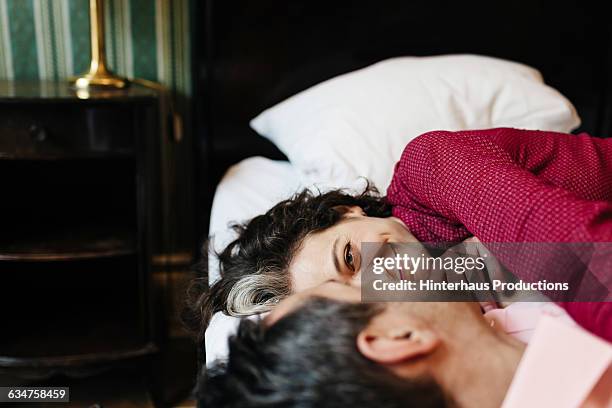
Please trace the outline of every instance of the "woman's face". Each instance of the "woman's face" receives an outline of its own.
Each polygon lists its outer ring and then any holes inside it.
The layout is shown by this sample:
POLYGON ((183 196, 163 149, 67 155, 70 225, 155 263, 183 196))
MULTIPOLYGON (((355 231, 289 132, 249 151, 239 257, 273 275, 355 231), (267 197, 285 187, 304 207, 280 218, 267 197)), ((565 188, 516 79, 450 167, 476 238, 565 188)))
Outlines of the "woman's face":
POLYGON ((391 242, 405 243, 418 242, 415 237, 411 234, 401 220, 394 217, 383 218, 369 217, 365 215, 360 207, 349 207, 341 220, 334 225, 322 231, 310 234, 305 238, 295 254, 289 268, 293 292, 299 292, 317 286, 328 280, 338 280, 360 286, 360 269, 362 261, 360 251, 362 242, 371 242, 384 243, 391 242))

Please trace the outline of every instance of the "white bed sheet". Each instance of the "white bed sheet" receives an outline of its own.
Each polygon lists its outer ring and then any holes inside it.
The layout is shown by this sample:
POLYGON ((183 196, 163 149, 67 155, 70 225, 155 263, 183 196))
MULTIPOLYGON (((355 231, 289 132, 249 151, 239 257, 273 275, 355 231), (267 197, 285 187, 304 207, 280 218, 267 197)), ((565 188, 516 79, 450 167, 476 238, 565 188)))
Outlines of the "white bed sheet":
MULTIPOLYGON (((224 176, 217 187, 212 205, 209 235, 212 239, 212 247, 218 251, 224 248, 235 236, 228 226, 234 222, 240 222, 248 220, 266 211, 281 200, 286 198, 301 190, 304 186, 297 171, 288 161, 275 161, 260 157, 251 157, 231 167, 224 176)), ((233 317, 227 316, 219 312, 214 315, 205 334, 206 360, 207 366, 217 359, 224 359, 227 355, 227 341, 229 336, 235 332, 240 319, 233 317)), ((209 284, 220 278, 217 258, 210 254, 209 259, 209 284)))

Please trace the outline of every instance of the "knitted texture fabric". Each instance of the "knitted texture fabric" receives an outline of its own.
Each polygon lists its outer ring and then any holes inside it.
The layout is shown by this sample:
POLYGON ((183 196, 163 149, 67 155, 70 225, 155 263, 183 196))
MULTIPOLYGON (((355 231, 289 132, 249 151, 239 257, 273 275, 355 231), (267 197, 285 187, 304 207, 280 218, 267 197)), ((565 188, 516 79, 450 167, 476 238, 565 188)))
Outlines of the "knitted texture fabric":
MULTIPOLYGON (((401 219, 420 242, 455 243, 474 235, 484 243, 540 242, 545 243, 589 243, 612 242, 612 139, 599 139, 585 134, 575 135, 544 131, 497 128, 493 129, 450 132, 436 131, 423 134, 408 144, 395 168, 394 175, 386 196, 393 207, 393 215, 401 219)), ((562 303, 574 318, 590 330, 612 340, 612 303, 562 303)), ((590 274, 584 281, 583 290, 595 291, 609 301, 612 278, 611 244, 597 247, 593 258, 598 268, 586 267, 590 274)), ((509 268, 518 278, 530 281, 547 278, 553 281, 560 276, 545 276, 554 268, 539 268, 546 257, 511 260, 508 254, 499 254, 491 251, 508 265, 514 263, 515 268, 509 268)), ((559 272, 570 276, 577 271, 566 270, 559 272)))

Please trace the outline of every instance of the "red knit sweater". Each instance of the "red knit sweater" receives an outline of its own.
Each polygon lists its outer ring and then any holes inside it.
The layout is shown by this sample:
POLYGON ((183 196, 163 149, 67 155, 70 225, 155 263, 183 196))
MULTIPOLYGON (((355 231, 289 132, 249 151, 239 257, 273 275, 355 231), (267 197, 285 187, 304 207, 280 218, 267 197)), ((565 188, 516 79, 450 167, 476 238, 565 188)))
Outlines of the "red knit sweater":
MULTIPOLYGON (((387 192, 388 199, 393 206, 393 214, 402 220, 421 242, 457 242, 474 235, 484 242, 612 242, 612 139, 597 139, 586 134, 574 135, 552 132, 497 128, 495 129, 453 132, 436 131, 423 134, 408 144, 395 168, 394 176, 387 192)), ((584 327, 612 342, 612 302, 593 303, 563 303, 566 310, 584 327)), ((612 256, 609 252, 611 245, 602 246, 601 251, 609 251, 596 259, 599 263, 592 280, 604 290, 605 297, 609 300, 612 284, 612 256)), ((542 278, 524 269, 511 271, 520 278, 531 281, 542 278)))

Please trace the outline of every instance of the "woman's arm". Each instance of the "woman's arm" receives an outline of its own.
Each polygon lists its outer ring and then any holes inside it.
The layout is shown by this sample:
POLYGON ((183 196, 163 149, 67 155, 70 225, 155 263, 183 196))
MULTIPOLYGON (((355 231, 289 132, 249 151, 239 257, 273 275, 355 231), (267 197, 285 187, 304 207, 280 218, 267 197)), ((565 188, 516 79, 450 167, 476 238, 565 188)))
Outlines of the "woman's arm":
POLYGON ((499 128, 487 130, 452 132, 437 131, 424 134, 408 144, 396 168, 387 196, 394 209, 394 215, 402 219, 418 239, 425 242, 456 242, 475 234, 484 242, 612 242, 612 142, 583 135, 578 136, 549 132, 499 128))

